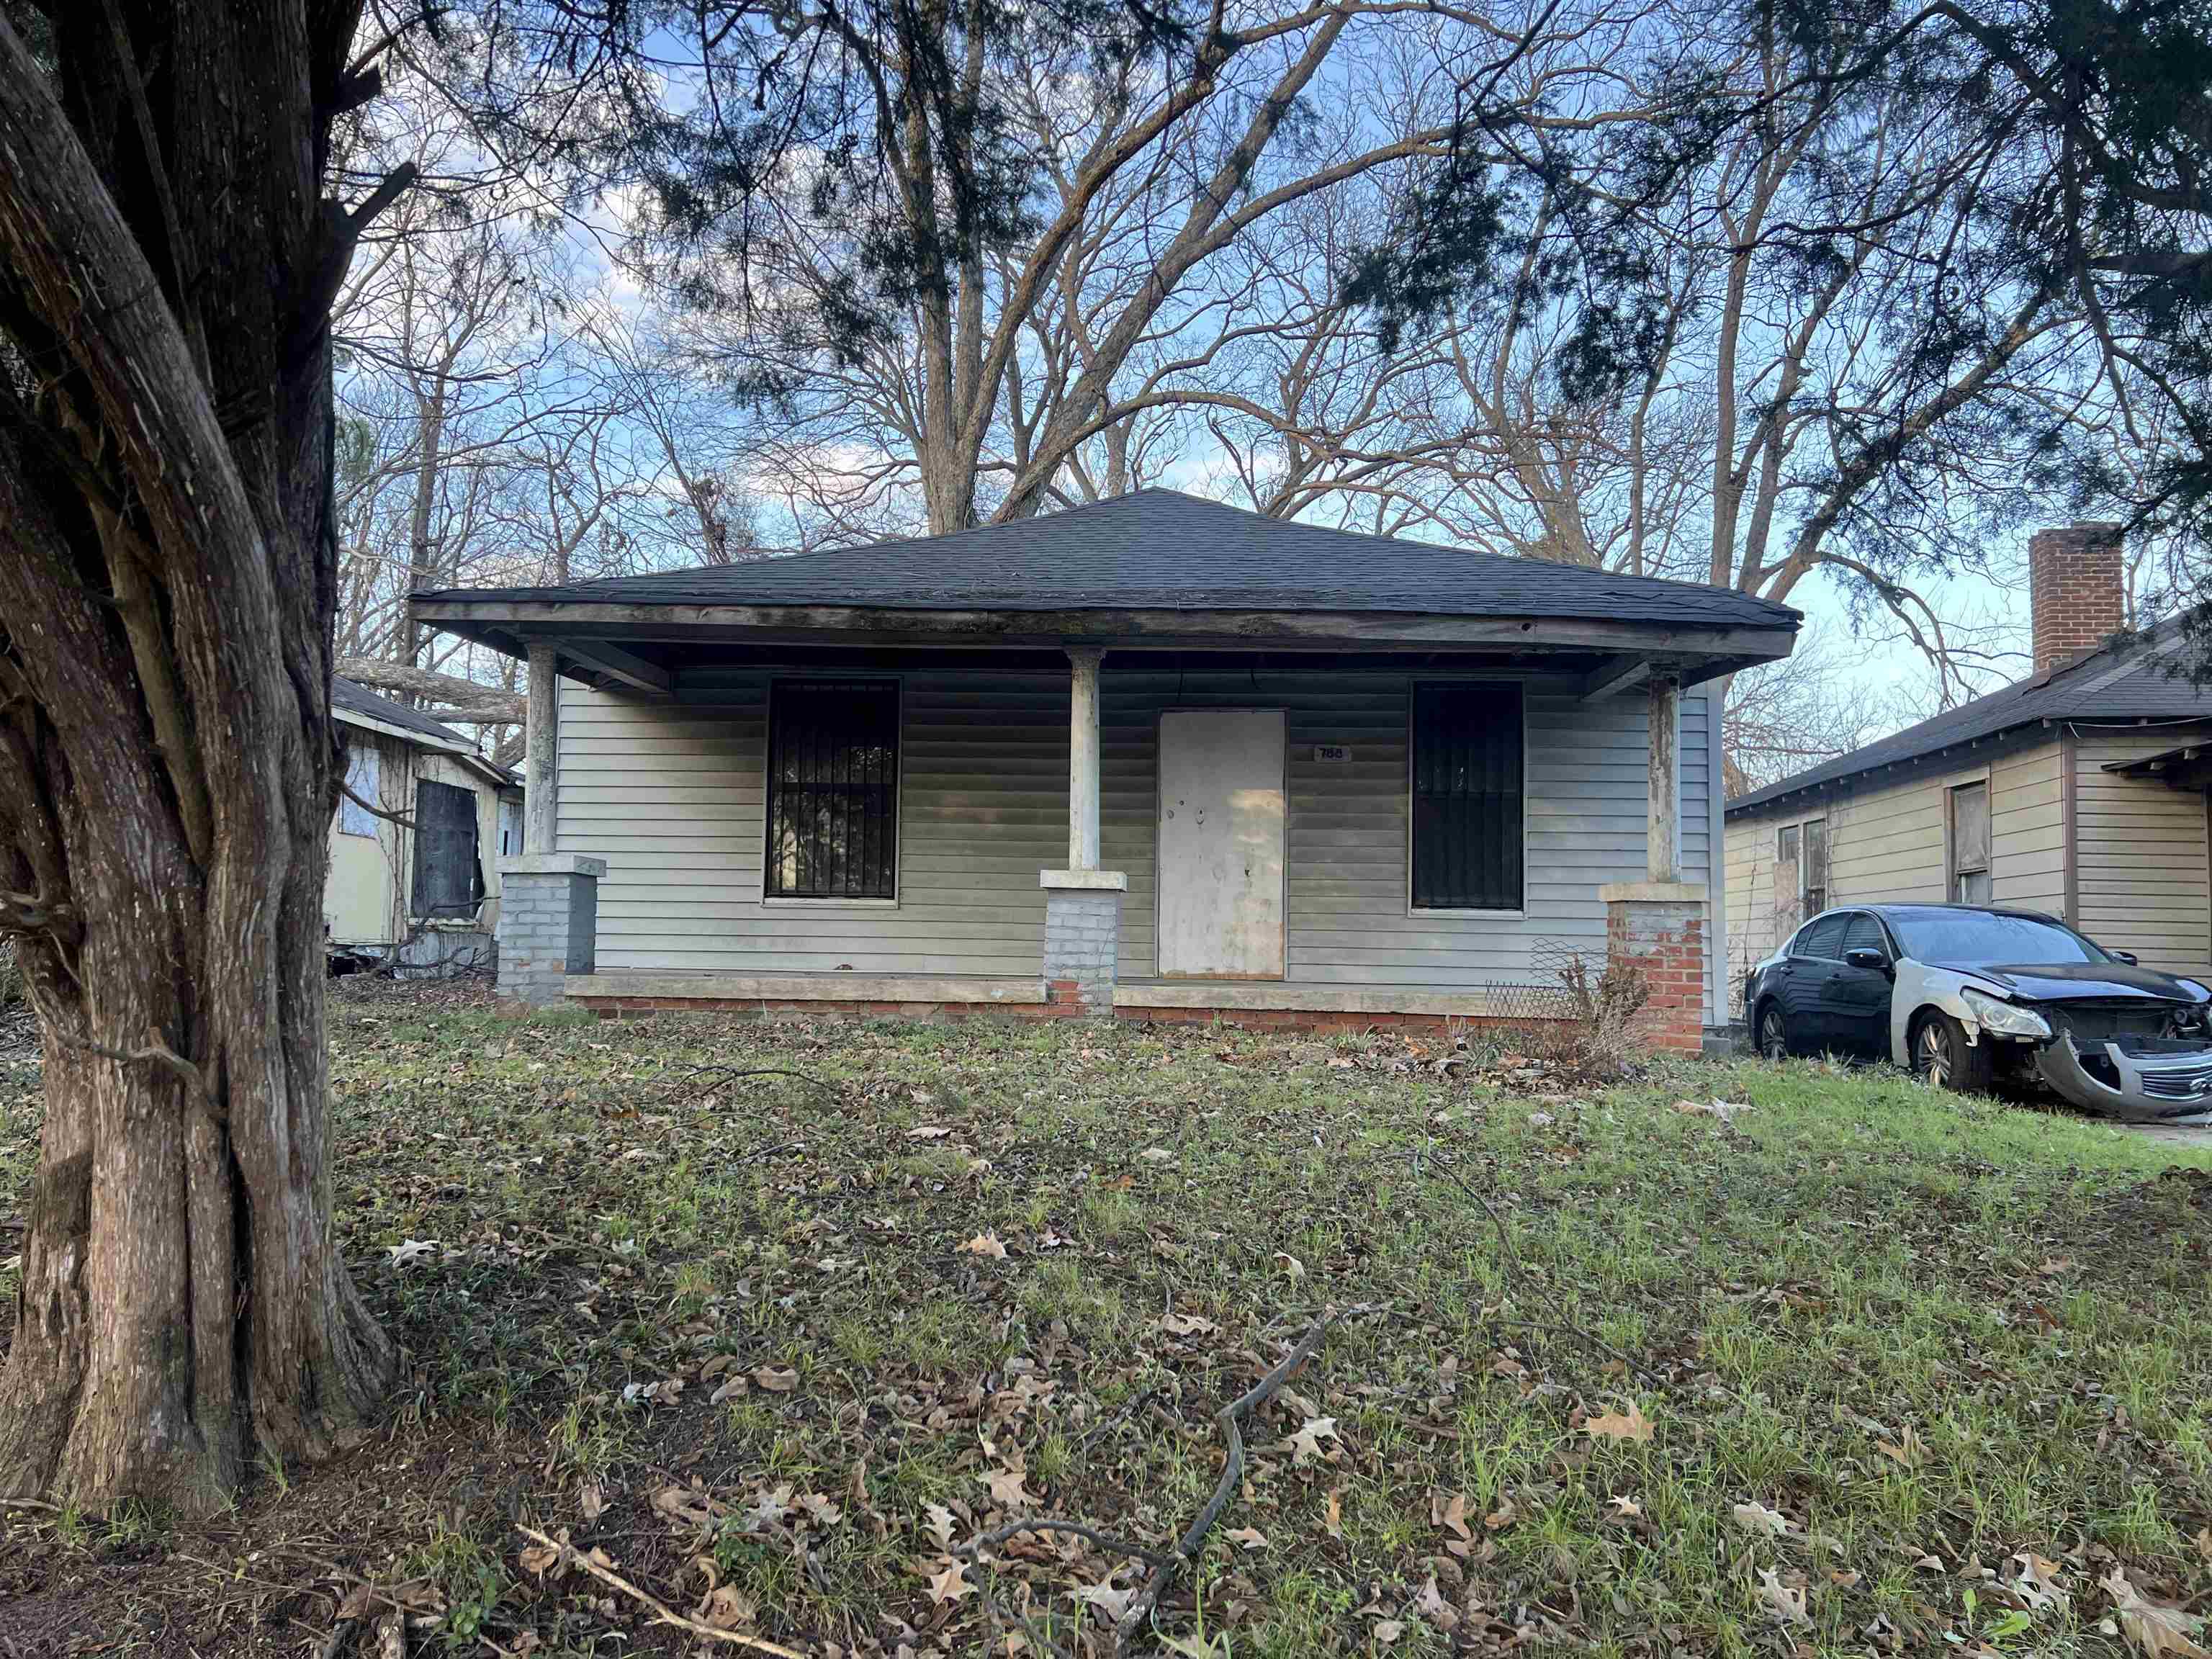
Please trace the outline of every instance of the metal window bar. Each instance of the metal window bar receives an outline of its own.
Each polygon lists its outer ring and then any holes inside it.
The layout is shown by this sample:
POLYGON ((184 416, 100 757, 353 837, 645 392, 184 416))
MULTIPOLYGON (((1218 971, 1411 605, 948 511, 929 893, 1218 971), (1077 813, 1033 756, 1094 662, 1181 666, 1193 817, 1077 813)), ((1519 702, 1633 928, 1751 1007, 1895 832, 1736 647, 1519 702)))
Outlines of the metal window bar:
POLYGON ((1522 907, 1523 762, 1521 692, 1517 684, 1417 684, 1413 700, 1413 902, 1417 908, 1517 910, 1522 907))
POLYGON ((897 688, 890 682, 789 680, 776 682, 771 690, 766 893, 775 897, 889 899, 895 896, 897 757, 897 688))

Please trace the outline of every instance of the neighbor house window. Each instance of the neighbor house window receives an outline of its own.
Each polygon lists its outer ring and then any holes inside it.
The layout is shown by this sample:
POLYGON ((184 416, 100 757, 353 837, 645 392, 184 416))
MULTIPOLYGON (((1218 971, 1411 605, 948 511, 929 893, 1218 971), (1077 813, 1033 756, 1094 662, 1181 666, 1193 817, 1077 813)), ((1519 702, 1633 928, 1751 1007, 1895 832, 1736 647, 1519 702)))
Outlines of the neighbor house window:
POLYGON ((1413 689, 1412 729, 1412 902, 1414 908, 1517 911, 1523 908, 1523 726, 1521 688, 1516 684, 1422 684, 1413 689))
POLYGON ((483 893, 477 856, 477 823, 476 797, 469 789, 425 780, 418 783, 414 818, 413 915, 419 918, 466 917, 472 915, 483 893))
POLYGON ((1801 871, 1802 914, 1809 917, 1826 908, 1829 902, 1829 859, 1828 827, 1824 819, 1813 819, 1802 823, 1803 846, 1801 871))
POLYGON ((374 837, 379 823, 369 806, 380 803, 380 752, 370 742, 349 740, 345 748, 345 788, 340 798, 338 829, 342 834, 374 837))
POLYGON ((897 686, 891 682, 779 680, 771 688, 768 774, 768 823, 763 891, 770 898, 890 899, 896 896, 899 721, 897 686))
POLYGON ((1954 787, 1949 793, 1951 863, 1948 895, 1954 902, 1985 905, 1990 899, 1990 820, 1987 783, 1977 782, 1954 787))

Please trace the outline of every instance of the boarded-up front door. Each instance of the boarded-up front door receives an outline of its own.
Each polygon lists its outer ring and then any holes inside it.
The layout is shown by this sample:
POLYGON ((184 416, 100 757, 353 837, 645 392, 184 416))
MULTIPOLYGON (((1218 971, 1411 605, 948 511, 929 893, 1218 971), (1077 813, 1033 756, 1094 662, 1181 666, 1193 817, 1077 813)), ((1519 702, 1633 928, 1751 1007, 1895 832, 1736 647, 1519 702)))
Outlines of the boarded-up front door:
POLYGON ((1161 716, 1159 761, 1159 971, 1165 975, 1279 979, 1285 972, 1284 877, 1285 850, 1285 727, 1280 710, 1172 710, 1161 716))

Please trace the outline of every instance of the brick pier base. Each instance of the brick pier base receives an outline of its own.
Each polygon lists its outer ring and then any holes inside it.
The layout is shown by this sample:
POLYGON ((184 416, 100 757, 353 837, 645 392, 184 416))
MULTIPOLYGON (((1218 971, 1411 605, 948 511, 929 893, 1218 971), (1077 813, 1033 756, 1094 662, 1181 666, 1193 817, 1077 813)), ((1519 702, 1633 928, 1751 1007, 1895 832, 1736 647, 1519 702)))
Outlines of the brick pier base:
POLYGON ((536 1008, 561 1002, 566 975, 592 973, 595 964, 597 880, 606 872, 605 860, 571 854, 525 854, 501 862, 501 891, 498 925, 498 991, 501 996, 536 1008))
POLYGON ((1707 890, 1701 883, 1645 883, 1611 884, 1600 890, 1607 912, 1607 971, 1632 969, 1642 977, 1650 994, 1638 1021, 1644 1046, 1657 1050, 1697 1055, 1703 1051, 1707 984, 1705 931, 1707 890))
POLYGON ((1127 878, 1121 872, 1090 871, 1046 871, 1040 873, 1047 905, 1042 970, 1047 1012, 1112 1018, 1117 973, 1121 910, 1127 878))

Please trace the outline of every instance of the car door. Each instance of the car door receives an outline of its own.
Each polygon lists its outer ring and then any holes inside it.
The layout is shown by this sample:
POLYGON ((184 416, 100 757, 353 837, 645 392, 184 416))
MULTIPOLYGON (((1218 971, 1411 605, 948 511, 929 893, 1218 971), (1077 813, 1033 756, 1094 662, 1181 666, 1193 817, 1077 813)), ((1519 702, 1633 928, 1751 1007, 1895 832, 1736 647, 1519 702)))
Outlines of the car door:
POLYGON ((1840 937, 1840 960, 1824 978, 1818 1024, 1823 1043, 1839 1052, 1868 1059, 1888 1055, 1890 1004, 1893 988, 1893 953, 1883 926, 1871 912, 1851 912, 1840 937), (1851 952, 1863 950, 1879 951, 1886 965, 1880 969, 1857 967, 1848 960, 1851 952))
POLYGON ((1844 912, 1822 915, 1804 927, 1794 939, 1778 993, 1793 1046, 1802 1052, 1818 1052, 1831 1044, 1821 1025, 1828 980, 1840 964, 1842 936, 1850 919, 1844 912))

